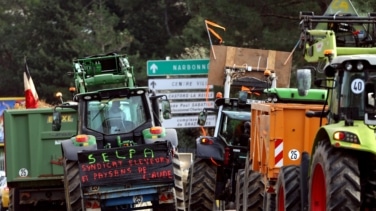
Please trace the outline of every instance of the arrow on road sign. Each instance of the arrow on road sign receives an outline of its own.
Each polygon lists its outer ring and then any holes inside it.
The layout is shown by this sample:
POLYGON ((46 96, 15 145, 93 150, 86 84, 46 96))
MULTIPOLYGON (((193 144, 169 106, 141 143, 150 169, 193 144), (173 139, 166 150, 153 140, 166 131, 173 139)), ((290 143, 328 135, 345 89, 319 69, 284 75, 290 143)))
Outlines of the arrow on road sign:
POLYGON ((168 78, 164 79, 149 79, 148 81, 149 87, 153 90, 200 90, 198 89, 206 90, 207 88, 211 88, 214 86, 212 85, 207 86, 207 78, 168 78))
POLYGON ((154 63, 153 63, 150 68, 154 74, 155 72, 156 74, 157 69, 158 71, 158 66, 154 63))
POLYGON ((151 88, 154 89, 156 85, 156 83, 157 82, 153 81, 149 84, 153 87, 151 88))

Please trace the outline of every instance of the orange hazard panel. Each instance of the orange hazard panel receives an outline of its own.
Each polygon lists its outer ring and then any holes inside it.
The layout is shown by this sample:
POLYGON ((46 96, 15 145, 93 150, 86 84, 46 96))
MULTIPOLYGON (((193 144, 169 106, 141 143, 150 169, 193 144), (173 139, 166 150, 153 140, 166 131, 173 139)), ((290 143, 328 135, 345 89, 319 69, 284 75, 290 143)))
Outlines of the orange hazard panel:
MULTIPOLYGON (((252 161, 252 169, 260 172, 265 175, 270 179, 277 179, 280 167, 287 165, 299 165, 303 150, 311 154, 311 148, 313 144, 314 138, 320 126, 320 118, 309 118, 304 115, 308 110, 318 111, 322 111, 322 105, 317 105, 297 104, 291 103, 287 104, 281 103, 270 104, 252 104, 252 124, 250 154, 252 161)), ((327 124, 324 118, 322 124, 327 124)))

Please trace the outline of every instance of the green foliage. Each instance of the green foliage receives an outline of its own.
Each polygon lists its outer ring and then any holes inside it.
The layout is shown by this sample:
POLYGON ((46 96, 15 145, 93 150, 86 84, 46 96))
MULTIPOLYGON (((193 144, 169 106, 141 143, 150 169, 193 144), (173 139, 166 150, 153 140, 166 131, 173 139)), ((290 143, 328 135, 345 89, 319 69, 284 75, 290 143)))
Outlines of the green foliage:
MULTIPOLYGON (((242 1, 217 1, 211 0, 202 2, 198 0, 182 1, 177 0, 141 1, 137 0, 123 1, 118 0, 110 1, 99 0, 95 1, 83 0, 67 2, 63 0, 27 1, 5 1, 0 3, 0 34, 2 38, 0 48, 0 70, 2 74, 0 81, 1 87, 0 96, 19 96, 23 94, 22 72, 24 68, 23 57, 27 57, 32 76, 40 97, 49 101, 54 101, 53 92, 58 90, 69 96, 67 90, 73 79, 65 74, 71 70, 71 62, 73 58, 103 53, 116 52, 128 54, 136 75, 136 79, 139 85, 146 85, 147 79, 145 68, 147 60, 156 59, 164 59, 167 55, 173 59, 188 58, 209 58, 209 40, 204 21, 210 20, 226 28, 226 31, 212 27, 224 40, 224 44, 233 46, 291 51, 299 38, 298 17, 298 12, 304 10, 312 10, 318 14, 330 1, 317 1, 304 2, 291 0, 287 1, 275 1, 271 0, 246 2, 242 1)), ((372 1, 365 1, 367 7, 373 5, 372 1)), ((293 58, 298 59, 298 63, 303 62, 295 53, 293 58)), ((219 41, 211 35, 214 44, 219 41)), ((358 11, 366 11, 366 6, 358 11)), ((358 7, 364 4, 353 3, 358 7)))

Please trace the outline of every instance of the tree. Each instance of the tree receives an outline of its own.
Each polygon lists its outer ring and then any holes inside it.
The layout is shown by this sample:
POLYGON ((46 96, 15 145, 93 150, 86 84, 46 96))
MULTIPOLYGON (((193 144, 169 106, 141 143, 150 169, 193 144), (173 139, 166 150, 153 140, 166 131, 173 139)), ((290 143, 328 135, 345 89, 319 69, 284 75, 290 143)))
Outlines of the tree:
MULTIPOLYGON (((8 0, 0 3, 0 34, 2 38, 0 42, 0 96, 16 96, 23 95, 22 73, 23 69, 23 57, 27 56, 30 68, 39 96, 53 102, 53 92, 62 90, 67 97, 67 89, 73 79, 67 76, 66 72, 71 71, 71 62, 73 58, 102 53, 116 52, 128 54, 131 63, 135 68, 136 79, 139 85, 145 85, 147 80, 145 68, 147 60, 162 59, 169 55, 172 59, 185 58, 209 58, 209 41, 205 27, 204 20, 210 20, 226 27, 226 31, 218 31, 223 38, 225 45, 252 48, 259 48, 291 51, 297 42, 300 34, 299 23, 299 11, 313 11, 317 14, 322 14, 332 0, 301 1, 297 0, 279 1, 272 0, 256 1, 240 1, 210 0, 206 1, 194 0, 147 0, 143 1, 135 0, 124 1, 120 0, 81 0, 70 2, 59 0, 18 0, 12 1, 8 0)), ((353 0, 353 4, 360 13, 370 12, 369 9, 376 5, 370 0, 361 2, 353 0)), ((293 56, 294 66, 301 66, 304 62, 301 56, 301 52, 296 51, 293 56)))
POLYGON ((122 29, 118 30, 114 29, 119 25, 120 19, 115 13, 111 12, 103 0, 99 0, 97 1, 91 1, 90 5, 85 6, 84 10, 86 13, 80 26, 81 28, 78 34, 78 37, 74 39, 78 42, 82 42, 83 41, 86 48, 90 52, 94 54, 102 53, 103 54, 113 52, 121 52, 131 44, 133 37, 127 29, 122 29))
POLYGON ((24 29, 27 24, 26 12, 25 9, 26 5, 20 5, 20 2, 16 1, 9 2, 0 2, 0 38, 1 36, 0 45, 0 96, 4 97, 11 96, 23 96, 24 87, 23 86, 23 72, 24 68, 23 61, 23 48, 21 47, 24 40, 24 29))

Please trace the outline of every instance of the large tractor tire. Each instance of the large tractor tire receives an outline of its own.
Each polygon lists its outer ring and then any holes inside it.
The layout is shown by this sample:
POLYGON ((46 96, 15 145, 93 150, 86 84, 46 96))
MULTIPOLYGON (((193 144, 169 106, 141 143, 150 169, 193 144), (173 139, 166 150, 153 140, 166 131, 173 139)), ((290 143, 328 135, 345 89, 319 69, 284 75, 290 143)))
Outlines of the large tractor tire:
POLYGON ((376 199, 376 167, 376 161, 374 155, 370 156, 366 156, 362 154, 362 161, 358 161, 362 167, 360 167, 362 173, 363 173, 364 177, 362 177, 363 181, 361 182, 362 186, 362 205, 361 210, 376 210, 376 199))
POLYGON ((236 178, 236 187, 235 198, 235 202, 236 210, 242 211, 243 209, 243 205, 244 205, 243 201, 244 189, 245 171, 244 169, 239 169, 236 178))
POLYGON ((327 139, 319 142, 312 157, 312 162, 310 171, 311 173, 309 183, 309 202, 310 210, 359 210, 361 203, 361 195, 360 172, 358 166, 358 161, 354 154, 349 151, 332 147, 327 139))
POLYGON ((9 204, 8 211, 16 211, 20 209, 19 202, 19 192, 17 188, 11 188, 9 191, 9 204))
POLYGON ((179 155, 175 153, 173 159, 174 180, 175 186, 176 205, 177 210, 185 211, 184 189, 183 176, 183 172, 181 168, 180 160, 179 155))
POLYGON ((299 210, 301 207, 301 200, 300 177, 300 167, 292 165, 290 166, 285 166, 281 168, 278 177, 276 187, 277 193, 276 197, 277 199, 277 203, 278 211, 282 211, 299 210))
POLYGON ((247 173, 245 184, 245 188, 246 194, 245 193, 246 201, 246 210, 263 210, 263 203, 265 188, 265 184, 262 176, 261 173, 251 170, 249 170, 245 173, 247 173))
POLYGON ((204 159, 196 158, 194 162, 191 166, 189 170, 187 185, 186 198, 187 203, 186 204, 188 211, 212 211, 216 204, 215 195, 216 181, 217 167, 209 162, 209 161, 204 159))
POLYGON ((83 202, 81 194, 80 181, 79 172, 78 161, 73 161, 65 159, 64 160, 63 164, 64 170, 64 184, 66 201, 67 211, 78 211, 83 210, 83 202))
MULTIPOLYGON (((154 211, 176 211, 180 209, 176 208, 174 204, 163 204, 161 205, 156 206, 158 207, 151 209, 154 211)), ((144 209, 147 210, 149 209, 144 209)))
POLYGON ((263 210, 263 204, 265 188, 264 178, 262 177, 261 173, 252 170, 252 166, 250 161, 249 158, 249 154, 248 152, 245 166, 244 175, 243 192, 241 202, 240 201, 238 206, 236 203, 237 209, 237 210, 241 211, 256 210, 263 210))
POLYGON ((262 210, 267 211, 276 211, 276 195, 275 193, 271 193, 265 192, 264 197, 263 205, 264 209, 262 210))

